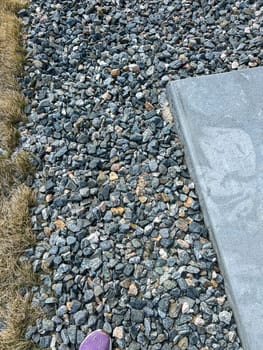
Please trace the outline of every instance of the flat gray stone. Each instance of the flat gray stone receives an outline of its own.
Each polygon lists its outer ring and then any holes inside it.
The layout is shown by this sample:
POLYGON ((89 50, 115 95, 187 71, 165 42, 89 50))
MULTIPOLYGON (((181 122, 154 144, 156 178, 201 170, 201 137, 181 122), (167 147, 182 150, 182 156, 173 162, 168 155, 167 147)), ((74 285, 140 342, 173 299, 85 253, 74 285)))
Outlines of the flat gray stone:
POLYGON ((190 171, 196 183, 206 222, 219 257, 219 262, 224 274, 228 296, 232 305, 244 349, 257 350, 262 349, 263 339, 263 67, 176 81, 169 83, 167 91, 171 107, 178 129, 185 145, 186 157, 190 171))

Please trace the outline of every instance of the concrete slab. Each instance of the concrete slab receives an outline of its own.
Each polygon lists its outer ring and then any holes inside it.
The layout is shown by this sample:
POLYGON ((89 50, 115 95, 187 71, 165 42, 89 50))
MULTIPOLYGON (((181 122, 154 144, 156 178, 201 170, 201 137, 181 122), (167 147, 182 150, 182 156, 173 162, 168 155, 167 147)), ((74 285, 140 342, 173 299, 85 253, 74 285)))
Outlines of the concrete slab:
POLYGON ((255 350, 262 350, 263 338, 263 68, 256 68, 176 81, 169 84, 167 89, 168 97, 177 126, 185 145, 186 157, 190 171, 196 183, 206 222, 219 257, 219 261, 225 278, 227 292, 232 305, 244 349, 255 350))

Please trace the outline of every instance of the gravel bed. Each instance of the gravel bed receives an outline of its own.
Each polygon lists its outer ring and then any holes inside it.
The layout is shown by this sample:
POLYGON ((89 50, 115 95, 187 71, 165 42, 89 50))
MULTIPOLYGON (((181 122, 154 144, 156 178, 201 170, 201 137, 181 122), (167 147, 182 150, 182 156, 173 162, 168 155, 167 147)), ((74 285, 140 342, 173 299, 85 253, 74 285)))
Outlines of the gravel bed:
POLYGON ((233 350, 241 349, 234 319, 225 294, 224 282, 218 266, 216 255, 208 236, 193 183, 184 161, 184 152, 172 121, 165 95, 165 86, 169 80, 258 66, 262 61, 262 1, 195 1, 176 0, 150 1, 97 0, 81 1, 33 0, 28 9, 20 12, 25 25, 24 43, 28 51, 26 73, 21 82, 23 90, 30 103, 25 109, 29 119, 27 125, 20 125, 23 148, 32 151, 37 172, 31 186, 36 189, 38 201, 32 213, 32 220, 38 243, 36 247, 26 251, 23 260, 29 260, 41 279, 41 285, 33 288, 33 302, 46 311, 46 316, 27 330, 26 336, 41 347, 62 350, 76 349, 88 332, 100 327, 114 336, 114 347, 132 350, 146 349, 233 350))

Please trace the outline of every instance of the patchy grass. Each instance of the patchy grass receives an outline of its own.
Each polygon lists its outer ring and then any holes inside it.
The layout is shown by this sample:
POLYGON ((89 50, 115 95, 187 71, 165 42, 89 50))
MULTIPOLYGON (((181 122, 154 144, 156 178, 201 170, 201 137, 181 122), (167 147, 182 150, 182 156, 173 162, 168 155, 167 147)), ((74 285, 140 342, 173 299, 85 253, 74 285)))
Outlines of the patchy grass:
POLYGON ((0 120, 3 121, 8 121, 13 124, 18 122, 21 121, 25 120, 25 116, 23 112, 23 110, 25 102, 23 96, 18 92, 14 90, 7 89, 3 89, 0 93, 0 120))
MULTIPOLYGON (((10 196, 2 196, 0 206, 0 283, 2 287, 0 294, 0 305, 4 305, 9 304, 9 301, 13 302, 14 296, 14 291, 18 291, 20 288, 29 286, 37 283, 37 277, 33 275, 31 267, 28 263, 24 263, 18 259, 25 249, 35 244, 35 238, 32 232, 30 223, 29 208, 34 204, 34 197, 31 190, 26 186, 22 184, 17 187, 10 196)), ((0 340, 2 335, 0 332, 0 340)))
POLYGON ((17 76, 21 75, 23 68, 23 64, 25 60, 25 53, 22 47, 20 38, 21 24, 20 20, 16 17, 15 13, 10 11, 15 11, 21 8, 22 3, 20 2, 4 0, 0 0, 0 122, 1 126, 0 131, 0 147, 10 153, 15 147, 18 138, 14 129, 17 122, 24 120, 23 108, 25 102, 23 97, 19 91, 19 87, 17 83, 17 76))
POLYGON ((0 0, 0 7, 2 10, 3 11, 7 11, 12 13, 16 13, 21 9, 27 6, 28 2, 29 1, 15 0, 0 0))
MULTIPOLYGON (((0 156, 0 195, 8 195, 10 192, 10 188, 15 185, 17 186, 18 184, 23 182, 27 177, 28 175, 32 174, 34 170, 31 163, 29 159, 29 155, 26 151, 21 151, 11 158, 7 156, 0 156)), ((2 199, 3 201, 3 196, 2 199)))
POLYGON ((5 311, 7 316, 5 319, 6 325, 7 323, 7 328, 1 331, 0 350, 8 350, 6 349, 15 350, 33 350, 37 349, 34 345, 27 341, 24 336, 24 324, 31 322, 35 319, 36 320, 40 315, 38 311, 31 305, 30 299, 22 297, 18 293, 13 296, 13 300, 9 304, 5 311))
POLYGON ((25 60, 24 50, 21 44, 20 37, 21 25, 21 21, 13 13, 3 10, 0 2, 0 67, 0 71, 1 79, 0 77, 1 91, 3 88, 8 89, 16 89, 18 92, 18 86, 16 81, 16 77, 22 72, 24 60, 25 60))
POLYGON ((33 170, 30 162, 28 153, 21 151, 14 153, 20 137, 15 124, 26 119, 23 113, 24 99, 19 90, 17 79, 22 73, 25 54, 20 39, 21 23, 15 13, 24 6, 25 2, 17 0, 0 0, 0 286, 0 320, 6 324, 5 329, 0 331, 0 350, 24 350, 35 349, 34 345, 25 339, 25 332, 28 325, 33 324, 39 315, 39 311, 31 305, 30 294, 30 286, 38 284, 37 276, 33 274, 31 265, 21 258, 25 249, 35 244, 35 238, 31 229, 30 208, 34 203, 34 196, 31 190, 24 183, 27 177, 33 170))

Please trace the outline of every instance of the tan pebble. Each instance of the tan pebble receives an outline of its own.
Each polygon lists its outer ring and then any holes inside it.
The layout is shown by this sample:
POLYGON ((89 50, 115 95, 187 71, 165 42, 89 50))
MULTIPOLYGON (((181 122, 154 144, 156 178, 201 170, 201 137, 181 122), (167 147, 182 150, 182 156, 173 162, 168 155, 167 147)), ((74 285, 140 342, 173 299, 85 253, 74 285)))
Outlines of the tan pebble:
POLYGON ((154 107, 150 102, 146 101, 144 107, 145 105, 145 109, 148 111, 154 109, 154 107))
POLYGON ((161 198, 164 202, 168 202, 169 200, 169 196, 167 194, 163 193, 161 193, 161 198))
POLYGON ((197 326, 204 326, 205 322, 201 317, 202 316, 196 316, 194 319, 193 323, 197 326))
POLYGON ((69 310, 70 312, 72 305, 72 304, 69 300, 67 303, 66 301, 66 306, 67 310, 69 310))
POLYGON ((131 281, 127 278, 128 279, 124 279, 124 280, 120 282, 120 286, 123 288, 128 289, 130 287, 131 283, 131 281))
POLYGON ((190 197, 189 196, 185 202, 184 201, 184 205, 186 208, 190 208, 192 203, 193 203, 193 199, 190 197))
POLYGON ((140 74, 140 67, 136 64, 130 64, 128 67, 129 70, 133 72, 138 74, 139 72, 140 74))
POLYGON ((185 278, 185 281, 188 286, 194 286, 194 283, 192 278, 185 278))
POLYGON ((221 296, 223 297, 219 297, 217 298, 217 302, 221 307, 225 302, 225 296, 221 296))
POLYGON ((182 305, 182 313, 184 314, 189 312, 190 308, 189 304, 186 302, 185 301, 182 305))
POLYGON ((229 22, 225 19, 222 21, 221 21, 220 25, 221 27, 225 27, 229 22))
POLYGON ((113 331, 113 337, 117 338, 118 339, 122 339, 124 335, 123 328, 122 326, 118 326, 120 327, 115 327, 113 331))
POLYGON ((111 76, 114 77, 118 77, 120 74, 120 70, 118 69, 112 69, 111 72, 111 76))
POLYGON ((184 208, 180 208, 178 212, 179 217, 181 218, 185 217, 185 209, 184 208))
POLYGON ((139 196, 138 198, 141 203, 146 203, 147 201, 147 197, 145 196, 139 196))
POLYGON ((73 127, 77 129, 84 123, 84 119, 81 117, 76 120, 76 121, 73 125, 73 127))
POLYGON ((98 205, 98 208, 103 214, 106 210, 106 205, 104 201, 102 202, 98 205))
POLYGON ((119 136, 123 130, 123 128, 117 125, 116 125, 114 129, 115 129, 115 131, 119 136))
POLYGON ((189 249, 190 246, 189 243, 181 239, 177 239, 176 241, 178 245, 182 248, 189 249))
POLYGON ((187 350, 188 346, 188 338, 186 337, 184 337, 181 339, 180 340, 177 345, 178 345, 178 347, 182 350, 187 350))
POLYGON ((41 269, 44 271, 49 271, 49 264, 46 259, 45 259, 41 261, 41 269))
POLYGON ((194 221, 193 220, 192 218, 188 216, 185 220, 188 224, 190 224, 194 221))
POLYGON ((138 290, 137 286, 133 283, 132 283, 129 288, 128 293, 128 295, 137 296, 138 292, 138 290))
POLYGON ((162 238, 163 237, 159 234, 157 237, 153 238, 154 241, 159 242, 162 238))
POLYGON ((113 165, 112 163, 111 170, 111 171, 116 172, 117 170, 118 172, 121 166, 119 163, 114 163, 113 165))
POLYGON ((111 95, 108 91, 106 92, 102 95, 102 99, 105 100, 109 100, 111 97, 111 95))
POLYGON ((97 181, 99 185, 105 183, 103 182, 107 181, 108 178, 107 175, 103 172, 101 170, 97 178, 97 181))
POLYGON ((214 288, 218 288, 218 282, 216 280, 212 279, 211 282, 211 283, 214 288))
POLYGON ((53 195, 52 194, 48 194, 45 199, 47 203, 51 202, 53 199, 53 195))
POLYGON ((173 117, 171 111, 169 107, 169 105, 165 106, 162 110, 162 115, 163 119, 169 123, 173 123, 173 117))
POLYGON ((255 61, 251 62, 248 63, 249 67, 254 67, 258 66, 258 63, 255 61))
POLYGON ((49 237, 50 236, 52 231, 50 227, 44 227, 44 234, 49 237))
POLYGON ((111 172, 109 176, 110 180, 113 181, 114 181, 118 179, 118 176, 116 172, 111 172))
POLYGON ((63 220, 59 219, 57 219, 57 221, 56 219, 54 223, 56 227, 57 228, 64 228, 65 226, 65 222, 63 220))
POLYGON ((120 207, 115 207, 117 208, 111 208, 111 210, 114 216, 115 215, 122 215, 124 211, 124 208, 120 207))
POLYGON ((189 187, 186 185, 184 185, 182 189, 185 194, 188 194, 189 192, 189 187))
POLYGON ((181 305, 178 303, 171 303, 169 309, 169 316, 172 318, 177 318, 179 314, 181 309, 181 305))
POLYGON ((130 227, 134 229, 134 230, 139 226, 137 224, 131 223, 130 222, 130 227))

